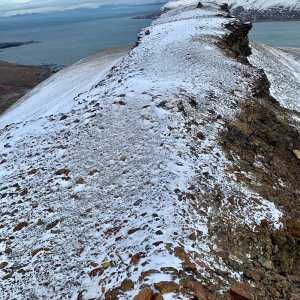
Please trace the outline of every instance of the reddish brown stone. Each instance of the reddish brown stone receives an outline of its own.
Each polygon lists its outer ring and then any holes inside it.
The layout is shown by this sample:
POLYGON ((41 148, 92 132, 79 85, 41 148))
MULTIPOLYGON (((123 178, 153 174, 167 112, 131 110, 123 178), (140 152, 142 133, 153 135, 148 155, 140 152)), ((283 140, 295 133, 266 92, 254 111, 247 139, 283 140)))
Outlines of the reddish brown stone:
POLYGON ((55 172, 55 175, 66 175, 66 176, 71 172, 69 170, 65 168, 62 168, 58 170, 55 172))
POLYGON ((20 192, 20 196, 24 196, 24 195, 28 194, 28 190, 29 189, 25 188, 20 192))
POLYGON ((99 265, 99 264, 95 262, 91 262, 90 265, 91 266, 95 268, 99 265))
POLYGON ((28 226, 28 223, 26 222, 22 222, 20 223, 16 226, 15 227, 13 230, 14 232, 22 230, 23 228, 28 226))
POLYGON ((141 258, 145 257, 145 254, 141 252, 137 253, 133 255, 131 260, 134 265, 138 264, 141 258))
POLYGON ((202 300, 206 300, 208 299, 206 293, 204 289, 200 283, 191 279, 182 279, 181 281, 180 279, 180 284, 182 287, 187 289, 193 291, 196 297, 202 300))
POLYGON ((105 299, 108 300, 117 300, 119 299, 118 295, 118 291, 116 290, 108 290, 105 294, 105 299))
POLYGON ((229 294, 230 295, 232 300, 253 300, 255 299, 254 294, 252 288, 248 285, 242 283, 238 283, 230 289, 229 294))
POLYGON ((132 280, 128 279, 127 279, 123 281, 121 285, 121 290, 125 292, 128 291, 133 290, 134 288, 134 282, 132 280))
POLYGON ((140 228, 136 228, 128 230, 128 234, 130 235, 142 229, 140 228))
POLYGON ((108 269, 111 265, 112 264, 108 261, 104 262, 102 264, 103 269, 108 269))
POLYGON ((260 272, 252 271, 245 271, 244 274, 245 277, 253 280, 259 282, 262 278, 260 274, 260 272))
POLYGON ((91 277, 100 276, 104 273, 104 271, 102 267, 98 267, 100 268, 93 269, 93 270, 89 272, 89 276, 91 277))
POLYGON ((31 169, 28 173, 28 175, 33 175, 37 173, 37 169, 31 169))
POLYGON ((34 256, 40 252, 43 251, 49 251, 49 248, 47 247, 42 248, 36 249, 31 251, 32 256, 34 256))
POLYGON ((152 300, 153 296, 153 292, 151 288, 147 287, 143 288, 133 299, 134 300, 152 300))
POLYGON ((164 300, 164 297, 159 293, 157 293, 153 296, 152 300, 164 300))
POLYGON ((172 281, 162 281, 160 282, 154 284, 154 285, 157 290, 162 294, 173 293, 175 293, 179 291, 179 285, 176 283, 172 281))

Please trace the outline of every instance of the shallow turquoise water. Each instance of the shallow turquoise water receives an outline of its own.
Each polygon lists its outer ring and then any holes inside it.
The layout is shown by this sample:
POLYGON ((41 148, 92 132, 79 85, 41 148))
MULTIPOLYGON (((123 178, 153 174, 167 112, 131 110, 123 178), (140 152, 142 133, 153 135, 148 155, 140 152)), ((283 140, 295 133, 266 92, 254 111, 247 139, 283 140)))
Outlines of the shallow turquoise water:
POLYGON ((261 43, 273 46, 286 47, 300 47, 300 21, 294 21, 292 22, 270 22, 254 23, 252 29, 250 33, 250 38, 261 43))
POLYGON ((83 9, 56 13, 28 15, 4 18, 0 18, 0 42, 18 41, 16 42, 33 40, 41 43, 12 48, 4 49, 0 54, 0 60, 24 64, 31 64, 35 65, 44 64, 48 64, 69 65, 99 50, 113 47, 122 46, 133 45, 136 39, 137 34, 141 28, 148 26, 151 20, 134 20, 130 18, 155 12, 159 10, 162 4, 154 4, 152 5, 128 6, 114 6, 102 7, 93 10, 87 9, 83 9))

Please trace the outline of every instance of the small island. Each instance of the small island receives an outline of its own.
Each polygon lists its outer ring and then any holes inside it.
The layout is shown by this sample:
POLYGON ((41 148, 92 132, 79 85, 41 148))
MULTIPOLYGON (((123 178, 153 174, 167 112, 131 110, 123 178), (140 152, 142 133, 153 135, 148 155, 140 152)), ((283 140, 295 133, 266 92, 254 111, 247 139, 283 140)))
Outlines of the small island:
POLYGON ((5 49, 14 47, 18 47, 26 45, 35 44, 40 42, 34 41, 27 41, 25 42, 0 42, 0 49, 5 49))

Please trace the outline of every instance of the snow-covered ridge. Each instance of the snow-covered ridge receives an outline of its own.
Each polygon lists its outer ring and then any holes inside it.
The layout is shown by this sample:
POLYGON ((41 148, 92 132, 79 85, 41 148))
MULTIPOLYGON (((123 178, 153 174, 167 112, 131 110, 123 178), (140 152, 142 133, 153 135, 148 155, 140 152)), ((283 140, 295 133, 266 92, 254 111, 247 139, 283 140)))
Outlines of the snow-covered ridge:
MULTIPOLYGON (((300 9, 300 0, 246 0, 230 0, 226 2, 232 7, 235 8, 240 6, 247 10, 252 9, 258 10, 271 8, 274 7, 288 7, 291 9, 300 9)), ((205 4, 210 2, 208 1, 186 0, 179 0, 177 1, 171 1, 164 6, 166 8, 175 8, 179 6, 190 5, 195 5, 199 2, 205 4)), ((219 4, 223 4, 225 2, 223 1, 218 0, 216 1, 211 1, 219 4)))
MULTIPOLYGON (((285 20, 300 20, 300 0, 234 0, 224 1, 220 0, 217 0, 212 2, 220 5, 224 3, 224 2, 228 3, 232 13, 243 20, 250 21, 285 20)), ((196 5, 199 1, 195 0, 179 0, 175 1, 170 1, 163 7, 167 9, 172 9, 184 5, 196 5)), ((201 1, 202 4, 212 3, 208 1, 201 1)))
MULTIPOLYGON (((81 95, 72 99, 58 95, 59 103, 49 116, 46 108, 48 104, 41 89, 39 102, 41 114, 10 124, 0 129, 0 210, 2 214, 0 225, 1 299, 88 299, 101 297, 107 299, 132 299, 145 284, 156 292, 164 293, 164 299, 188 299, 192 296, 214 293, 214 283, 218 288, 218 292, 226 291, 243 278, 242 272, 233 267, 241 263, 240 257, 228 253, 232 265, 226 264, 226 258, 214 234, 214 228, 229 223, 233 231, 222 235, 234 236, 234 229, 243 226, 253 231, 264 219, 275 228, 280 228, 282 214, 276 205, 250 189, 238 179, 242 177, 255 182, 250 173, 231 171, 231 165, 218 141, 220 132, 225 130, 225 120, 234 119, 239 110, 238 105, 253 96, 254 81, 260 77, 257 69, 228 56, 217 46, 221 38, 230 33, 224 26, 230 22, 240 22, 227 18, 212 6, 208 5, 201 9, 188 5, 167 12, 140 33, 138 46, 112 68, 105 78, 81 95), (189 285, 196 282, 197 292, 189 285)), ((18 106, 7 113, 13 116, 18 106)), ((249 253, 242 253, 248 262, 249 253)), ((27 99, 21 104, 26 108, 27 99)))

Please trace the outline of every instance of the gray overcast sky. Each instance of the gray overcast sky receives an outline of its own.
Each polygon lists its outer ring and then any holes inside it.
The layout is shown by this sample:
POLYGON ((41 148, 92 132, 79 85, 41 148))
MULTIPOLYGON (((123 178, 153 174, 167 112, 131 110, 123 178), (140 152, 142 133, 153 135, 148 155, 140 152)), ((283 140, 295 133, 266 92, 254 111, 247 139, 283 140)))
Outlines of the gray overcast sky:
POLYGON ((38 13, 57 10, 64 10, 78 8, 95 8, 101 5, 110 4, 142 4, 158 2, 168 2, 164 0, 0 0, 0 16, 6 16, 19 14, 30 13, 38 13))

